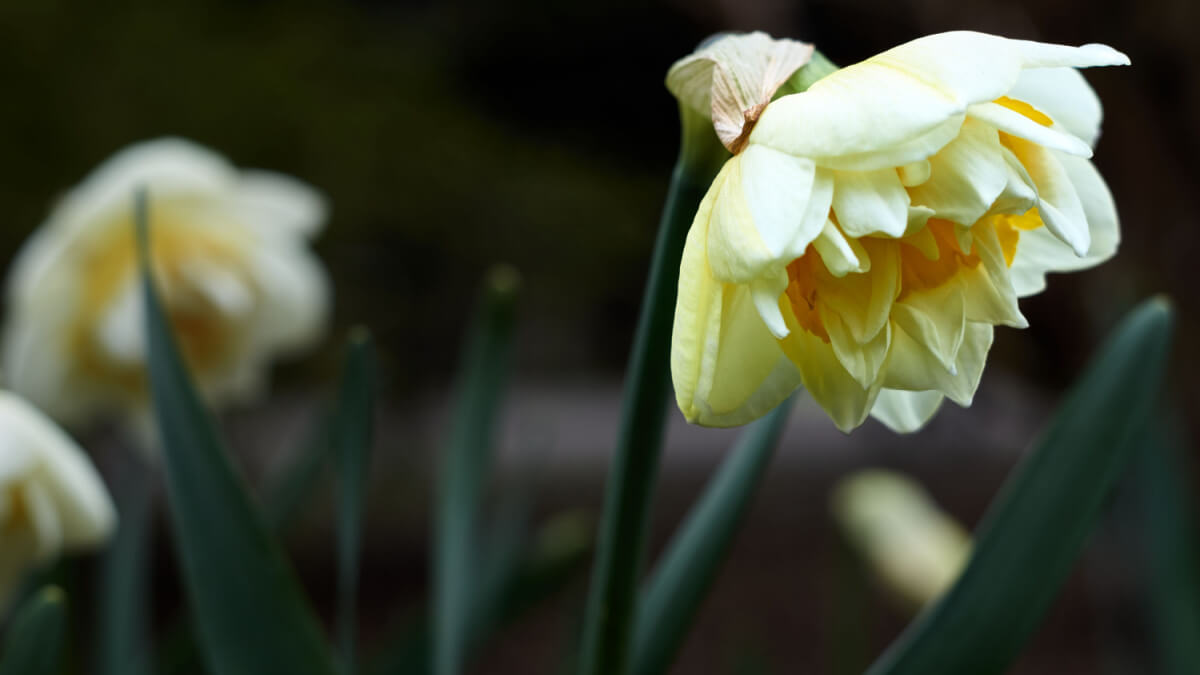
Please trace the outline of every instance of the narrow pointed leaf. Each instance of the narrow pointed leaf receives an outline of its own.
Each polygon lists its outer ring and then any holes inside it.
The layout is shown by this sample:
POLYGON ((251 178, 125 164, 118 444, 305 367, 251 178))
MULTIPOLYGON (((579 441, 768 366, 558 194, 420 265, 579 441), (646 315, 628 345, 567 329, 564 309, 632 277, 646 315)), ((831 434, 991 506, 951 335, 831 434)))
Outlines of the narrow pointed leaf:
POLYGON ((374 399, 374 363, 372 342, 368 333, 362 329, 354 331, 349 341, 338 398, 333 417, 330 435, 338 461, 339 507, 338 550, 338 628, 345 674, 352 675, 356 672, 357 614, 357 596, 361 546, 363 510, 372 439, 374 399))
POLYGON ((667 672, 694 621, 697 612, 714 581, 772 456, 791 409, 790 400, 746 429, 678 530, 646 587, 641 600, 634 643, 632 672, 636 675, 655 675, 667 672))
POLYGON ((153 487, 156 483, 141 458, 126 458, 116 496, 119 519, 117 532, 101 560, 100 606, 97 614, 97 675, 149 675, 151 647, 150 610, 150 534, 152 519, 153 487))
POLYGON ((505 266, 493 270, 485 286, 479 311, 466 344, 456 386, 456 406, 452 414, 449 439, 442 456, 435 527, 436 540, 431 563, 434 577, 433 624, 434 649, 433 656, 433 675, 456 675, 462 671, 469 648, 472 599, 477 592, 479 546, 477 524, 483 484, 491 462, 494 429, 503 388, 507 379, 516 292, 519 282, 515 271, 505 266))
POLYGON ((149 271, 149 227, 145 192, 138 194, 136 214, 144 296, 150 386, 162 448, 170 514, 191 608, 195 617, 205 659, 213 675, 278 672, 293 675, 331 675, 336 672, 328 645, 277 542, 270 537, 240 475, 234 471, 214 424, 191 383, 149 271))
POLYGON ((4 647, 0 657, 0 675, 53 675, 58 673, 62 656, 66 619, 65 596, 59 588, 51 586, 38 591, 21 607, 4 637, 4 647))
POLYGON ((285 464, 272 476, 264 490, 262 507, 266 523, 278 536, 287 532, 321 480, 325 468, 331 463, 330 419, 323 411, 311 424, 302 442, 285 460, 285 464))
POLYGON ((1067 396, 1042 437, 1002 489, 979 528, 973 555, 960 579, 942 599, 922 614, 868 671, 868 675, 911 675, 934 673, 1004 673, 1039 624, 1087 540, 1102 507, 1135 451, 1144 446, 1147 425, 1159 394, 1171 337, 1172 311, 1167 301, 1156 299, 1143 303, 1123 320, 1067 396))
POLYGON ((1188 477, 1193 475, 1183 439, 1184 432, 1175 419, 1156 430, 1143 455, 1139 473, 1144 522, 1142 529, 1147 540, 1149 598, 1153 631, 1152 640, 1156 646, 1160 672, 1169 675, 1183 675, 1196 672, 1200 665, 1200 525, 1196 518, 1195 490, 1188 477))

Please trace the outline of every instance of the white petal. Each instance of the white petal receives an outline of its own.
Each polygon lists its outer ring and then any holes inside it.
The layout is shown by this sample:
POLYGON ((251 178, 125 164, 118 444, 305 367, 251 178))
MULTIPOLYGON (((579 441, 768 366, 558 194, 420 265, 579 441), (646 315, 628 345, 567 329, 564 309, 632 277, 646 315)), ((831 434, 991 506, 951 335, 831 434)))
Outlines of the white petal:
POLYGON ((870 268, 870 260, 866 251, 856 239, 846 237, 831 220, 827 220, 820 236, 813 242, 813 246, 821 258, 825 266, 834 277, 842 277, 850 273, 866 273, 870 268))
POLYGON ((791 157, 764 147, 751 145, 747 150, 727 161, 709 191, 716 191, 708 227, 707 253, 709 264, 715 278, 725 283, 749 283, 769 272, 780 269, 803 253, 808 244, 821 232, 832 200, 832 180, 807 160, 791 157))
POLYGON ((256 248, 248 271, 259 296, 253 314, 253 341, 257 349, 267 350, 279 355, 307 348, 322 337, 331 308, 332 296, 327 272, 309 248, 298 244, 256 248))
POLYGON ((1008 96, 1030 104, 1053 119, 1055 123, 1093 147, 1098 139, 1102 117, 1102 108, 1099 98, 1078 70, 1068 67, 1053 68, 1037 68, 1023 71, 1008 96))
POLYGON ((1016 254, 1010 271, 1013 285, 1018 297, 1025 297, 1042 291, 1046 286, 1045 276, 1046 272, 1068 272, 1092 267, 1110 258, 1118 248, 1120 237, 1118 218, 1112 197, 1105 183, 1090 161, 1071 157, 1060 157, 1061 162, 1080 198, 1086 213, 1091 242, 1087 255, 1081 257, 1045 228, 1021 232, 1016 254))
POLYGON ((326 199, 312 187, 292 177, 273 172, 260 170, 244 170, 241 175, 236 187, 239 208, 244 215, 244 222, 263 234, 274 235, 290 235, 311 238, 320 231, 328 215, 328 207, 326 199))
POLYGON ((1015 155, 1026 169, 1037 187, 1039 197, 1038 210, 1044 224, 1056 236, 1071 247, 1078 256, 1085 256, 1090 247, 1090 234, 1083 205, 1072 181, 1060 159, 1066 158, 1031 142, 1012 137, 1009 144, 1015 155))
POLYGON ((11 434, 15 442, 24 443, 38 454, 38 480, 52 503, 65 546, 87 545, 100 541, 109 535, 115 524, 116 514, 103 483, 96 471, 82 450, 70 437, 42 414, 20 398, 6 392, 0 392, 0 433, 11 434))
POLYGON ((967 225, 973 224, 987 212, 1008 181, 1009 170, 1005 162, 998 134, 993 128, 976 120, 968 118, 957 137, 930 159, 931 171, 929 180, 910 190, 913 203, 933 209, 936 217, 967 225))
POLYGON ((928 422, 940 407, 945 397, 940 391, 905 391, 890 389, 882 389, 870 414, 876 419, 894 431, 900 433, 910 433, 918 430, 928 422))
MULTIPOLYGON (((1128 59, 1111 49, 1096 44, 1078 48, 1012 40, 974 32, 953 32, 922 37, 820 79, 805 92, 779 98, 765 110, 750 138, 796 155, 821 158, 879 152, 926 134, 953 117, 965 113, 968 105, 992 101, 1006 94, 1016 83, 1023 67, 1068 65, 1077 66, 1125 64, 1128 59)), ((920 159, 893 163, 892 167, 920 159)))
POLYGON ((47 492, 44 486, 36 481, 31 481, 23 485, 17 496, 23 502, 22 507, 35 541, 34 554, 39 560, 48 560, 55 556, 63 547, 63 528, 51 497, 47 492))
POLYGON ((1037 206, 1038 196, 1036 187, 1028 172, 1009 148, 1001 147, 1001 153, 1005 164, 1007 177, 1005 187, 993 202, 986 214, 1009 214, 1020 215, 1037 206))
POLYGON ((832 206, 842 230, 851 237, 860 237, 876 233, 897 237, 903 234, 907 226, 909 197, 894 167, 869 172, 845 171, 834 171, 834 189, 832 206))
POLYGON ((226 265, 217 263, 201 258, 193 258, 181 262, 178 271, 191 290, 200 294, 211 307, 227 318, 238 318, 250 314, 255 308, 255 298, 252 290, 240 274, 226 265))
POLYGON ((1005 133, 1030 141, 1044 147, 1083 157, 1092 157, 1092 151, 1089 145, 1074 135, 1041 124, 1010 108, 994 103, 989 102, 970 106, 968 113, 970 117, 986 123, 1005 133))
POLYGON ((936 153, 957 136, 960 128, 966 118, 962 113, 951 117, 934 127, 903 142, 871 151, 832 156, 824 156, 815 158, 819 166, 836 170, 855 171, 872 171, 914 164, 925 160, 936 153))

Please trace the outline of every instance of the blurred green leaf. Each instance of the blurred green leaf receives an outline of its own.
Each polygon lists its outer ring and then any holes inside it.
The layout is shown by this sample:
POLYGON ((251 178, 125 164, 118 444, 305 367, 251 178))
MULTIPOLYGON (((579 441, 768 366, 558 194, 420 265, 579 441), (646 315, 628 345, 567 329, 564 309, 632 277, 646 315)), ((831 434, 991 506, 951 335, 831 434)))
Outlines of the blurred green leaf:
POLYGON ((1143 505, 1143 527, 1148 547, 1148 578, 1153 637, 1158 650, 1159 672, 1171 675, 1184 675, 1200 671, 1200 532, 1195 513, 1194 488, 1188 477, 1193 475, 1183 439, 1184 431, 1176 419, 1165 420, 1153 431, 1150 443, 1141 454, 1140 489, 1143 505))
MULTIPOLYGON (((466 642, 468 646, 477 646, 500 628, 511 623, 565 585, 568 580, 584 566, 591 548, 592 529, 580 514, 568 512, 555 516, 538 531, 531 549, 523 545, 519 556, 512 555, 506 543, 504 549, 490 549, 480 560, 481 591, 473 599, 466 642)), ((432 634, 427 620, 410 619, 401 622, 368 671, 374 675, 406 675, 429 672, 432 634)))
POLYGON ((1156 407, 1169 347, 1173 318, 1169 304, 1161 298, 1144 302, 1124 319, 1073 387, 1044 435, 1003 488, 979 528, 973 555, 959 581, 933 606, 922 614, 868 671, 869 675, 948 673, 1001 673, 1009 666, 1038 625, 1089 536, 1101 508, 1135 450, 1144 446, 1148 420, 1156 407))
POLYGON ((322 472, 331 461, 330 418, 323 408, 321 414, 315 416, 300 446, 294 450, 292 456, 286 457, 283 466, 274 474, 265 487, 262 505, 265 521, 277 535, 281 535, 288 530, 311 495, 322 476, 322 472))
POLYGON ((627 371, 615 453, 605 489, 605 503, 584 620, 577 674, 582 675, 624 675, 629 669, 630 646, 637 609, 637 590, 642 569, 653 493, 661 451, 670 386, 669 369, 670 341, 683 245, 696 210, 727 154, 712 132, 711 122, 681 106, 682 142, 658 230, 627 371))
POLYGON ((449 440, 443 453, 440 471, 432 570, 434 578, 433 607, 434 675, 456 675, 461 672, 469 649, 472 599, 478 592, 477 571, 481 552, 478 542, 477 521, 483 483, 492 458, 494 429, 503 388, 507 379, 514 319, 514 307, 520 279, 514 269, 504 266, 492 269, 486 281, 479 309, 466 343, 456 386, 457 405, 452 415, 449 440))
POLYGON ((51 586, 38 591, 20 608, 7 632, 4 642, 4 650, 0 658, 0 675, 51 675, 58 672, 64 648, 63 641, 66 621, 65 596, 59 588, 51 586))
POLYGON ((357 599, 361 546, 363 510, 372 439, 375 386, 373 348, 372 340, 365 329, 356 329, 349 338, 339 393, 332 420, 330 436, 338 461, 339 507, 338 552, 338 628, 345 673, 351 675, 356 672, 357 614, 357 599))
POLYGON ((188 594, 207 663, 215 675, 261 673, 315 674, 330 675, 336 672, 330 652, 297 581, 277 543, 268 534, 240 476, 233 469, 211 419, 191 384, 149 270, 149 226, 145 191, 141 191, 135 203, 145 311, 150 387, 162 445, 168 500, 188 594))
POLYGON ((100 561, 100 605, 97 614, 97 672, 101 675, 147 675, 152 671, 148 657, 152 641, 149 621, 150 601, 150 535, 154 486, 157 482, 142 458, 126 457, 115 492, 119 517, 116 535, 100 561))
POLYGON ((693 623, 697 611, 712 585, 724 560, 781 435, 792 407, 790 399, 744 431, 673 538, 645 589, 640 604, 633 647, 632 672, 636 675, 653 675, 667 672, 693 623))

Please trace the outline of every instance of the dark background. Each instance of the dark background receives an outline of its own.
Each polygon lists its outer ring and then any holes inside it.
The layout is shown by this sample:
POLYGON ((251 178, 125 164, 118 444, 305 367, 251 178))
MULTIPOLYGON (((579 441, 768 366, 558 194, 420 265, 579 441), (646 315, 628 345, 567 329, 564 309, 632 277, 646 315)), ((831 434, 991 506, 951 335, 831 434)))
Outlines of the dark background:
MULTIPOLYGON (((1021 301, 1030 329, 1000 329, 975 406, 947 409, 921 434, 897 440, 872 421, 848 438, 808 406, 798 411, 756 507, 676 672, 853 672, 855 660, 878 652, 907 620, 873 585, 843 582, 854 569, 827 517, 827 491, 840 474, 872 464, 913 472, 953 514, 971 526, 1105 332, 1136 300, 1164 291, 1179 308, 1170 400, 1186 413, 1198 411, 1196 256, 1200 97, 1200 6, 1188 0, 968 2, 928 0, 625 2, 124 2, 98 3, 10 0, 0 8, 0 129, 5 129, 0 157, 0 266, 41 221, 54 197, 128 142, 164 135, 181 135, 222 152, 239 165, 281 170, 318 186, 331 200, 332 218, 316 247, 335 280, 336 306, 330 337, 312 357, 280 368, 274 401, 230 416, 230 432, 252 472, 269 471, 335 375, 340 339, 351 324, 367 323, 380 341, 385 387, 367 542, 364 609, 369 646, 395 609, 417 607, 426 581, 429 461, 439 445, 442 410, 479 279, 496 260, 514 264, 524 276, 513 396, 506 422, 497 482, 534 471, 543 513, 569 507, 598 513, 625 362, 657 220, 678 141, 676 109, 662 82, 668 67, 713 31, 753 29, 812 42, 836 63, 848 64, 920 35, 961 28, 1062 43, 1106 42, 1130 55, 1134 66, 1088 71, 1107 113, 1095 161, 1116 196, 1124 240, 1117 258, 1094 270, 1051 277, 1046 293, 1021 301), (859 612, 867 621, 863 635, 840 627, 859 612)), ((1120 502, 1015 673, 1150 672, 1138 559, 1129 555, 1120 502)), ((480 673, 555 673, 571 636, 583 586, 582 576, 552 604, 498 636, 476 662, 480 673)), ((687 428, 674 418, 656 517, 655 546, 670 532, 733 436, 687 428)), ((319 605, 332 596, 328 517, 318 506, 291 546, 319 605)), ((169 563, 160 565, 162 614, 172 612, 169 563)))

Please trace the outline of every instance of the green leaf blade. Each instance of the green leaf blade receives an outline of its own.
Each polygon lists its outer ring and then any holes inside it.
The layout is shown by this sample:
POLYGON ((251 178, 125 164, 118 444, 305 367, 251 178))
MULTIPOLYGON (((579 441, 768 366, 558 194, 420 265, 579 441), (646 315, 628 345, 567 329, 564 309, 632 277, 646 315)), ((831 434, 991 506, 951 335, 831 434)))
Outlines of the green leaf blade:
POLYGON ((208 666, 215 675, 278 672, 294 675, 332 675, 336 672, 330 651, 294 575, 277 543, 268 534, 240 476, 234 470, 214 425, 192 385, 150 273, 146 195, 138 194, 136 214, 144 301, 150 386, 158 429, 161 436, 168 501, 189 598, 208 666))
POLYGON ((1038 625, 1082 549, 1107 496, 1138 446, 1155 406, 1165 368, 1173 318, 1167 301, 1156 299, 1145 302, 1124 319, 1071 390, 1042 438, 1009 479, 982 522, 972 557, 958 582, 932 607, 922 614, 868 671, 868 675, 900 675, 932 673, 1001 673, 1009 666, 1038 625))
POLYGON ((375 393, 373 343, 365 329, 356 329, 349 339, 338 398, 335 408, 330 433, 339 468, 338 585, 338 630, 345 674, 352 675, 357 671, 356 647, 357 641, 357 598, 361 548, 363 511, 372 440, 374 397, 375 393))
POLYGON ((703 600, 714 581, 772 456, 791 409, 790 399, 764 418, 749 426, 729 453, 676 534, 644 591, 637 620, 632 659, 634 675, 655 675, 668 672, 703 600))
POLYGON ((0 657, 0 675, 52 675, 58 672, 64 649, 63 645, 66 628, 65 594, 58 587, 50 586, 38 591, 21 607, 5 637, 3 653, 0 657))
POLYGON ((514 269, 499 266, 492 271, 486 283, 479 312, 467 341, 456 387, 457 402, 452 415, 450 436, 443 454, 434 527, 436 539, 431 563, 434 580, 432 611, 434 644, 432 672, 436 675, 456 675, 462 671, 471 643, 472 606, 477 584, 476 576, 479 548, 477 525, 483 483, 491 462, 494 429, 500 401, 507 378, 519 277, 514 269))

